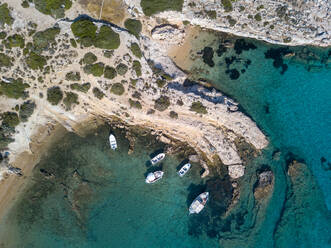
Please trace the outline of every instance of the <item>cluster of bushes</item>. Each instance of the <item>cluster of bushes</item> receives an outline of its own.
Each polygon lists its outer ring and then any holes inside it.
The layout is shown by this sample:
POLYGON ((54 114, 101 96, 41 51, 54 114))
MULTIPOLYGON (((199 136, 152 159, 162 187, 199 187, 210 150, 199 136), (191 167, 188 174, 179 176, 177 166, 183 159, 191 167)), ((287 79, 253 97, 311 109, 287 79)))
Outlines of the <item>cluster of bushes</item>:
POLYGON ((137 77, 140 77, 142 74, 141 69, 141 65, 139 61, 135 60, 133 61, 133 65, 132 67, 135 72, 136 72, 137 77))
POLYGON ((60 32, 60 28, 56 27, 52 27, 54 28, 49 28, 43 31, 40 31, 34 34, 33 37, 33 44, 35 49, 39 50, 43 50, 47 48, 51 45, 57 42, 56 41, 55 39, 56 37, 60 32))
POLYGON ((168 96, 163 96, 159 97, 159 98, 155 100, 154 108, 161 112, 167 109, 170 105, 170 100, 168 96))
POLYGON ((85 54, 82 60, 83 63, 86 64, 92 64, 96 62, 97 60, 97 56, 91 52, 89 52, 85 54))
POLYGON ((66 15, 64 15, 65 10, 69 10, 72 5, 72 1, 70 0, 34 0, 35 8, 39 11, 44 14, 49 15, 55 18, 62 18, 66 15))
POLYGON ((169 116, 173 119, 178 119, 178 113, 177 113, 174 111, 170 111, 169 116))
POLYGON ((81 79, 80 72, 78 71, 75 72, 73 71, 69 72, 68 72, 65 77, 67 79, 65 80, 72 81, 79 81, 81 79))
POLYGON ((140 33, 142 29, 142 25, 140 21, 135 19, 126 19, 124 23, 125 28, 128 29, 129 32, 134 35, 138 38, 140 33))
POLYGON ((94 96, 98 98, 100 100, 104 97, 104 93, 99 89, 100 88, 94 87, 92 91, 93 91, 94 96))
POLYGON ((87 74, 91 74, 96 77, 101 77, 103 75, 104 71, 104 67, 105 67, 104 63, 100 62, 92 64, 88 64, 83 68, 85 73, 87 74))
POLYGON ((231 12, 233 9, 232 4, 232 0, 221 0, 221 2, 223 6, 225 11, 227 12, 231 12))
POLYGON ((11 58, 5 54, 4 53, 0 53, 0 68, 3 67, 10 67, 14 64, 11 63, 11 58))
POLYGON ((116 70, 119 75, 125 75, 128 70, 128 66, 122 63, 121 63, 116 66, 116 70))
POLYGON ((50 88, 47 91, 47 99, 52 105, 56 105, 61 101, 63 97, 63 93, 61 89, 59 88, 61 87, 55 86, 50 88))
POLYGON ((13 79, 12 78, 10 83, 4 82, 0 82, 0 95, 4 95, 8 97, 9 98, 13 98, 17 99, 20 98, 24 98, 26 95, 25 89, 30 87, 30 85, 26 83, 23 83, 23 79, 21 78, 19 78, 15 80, 13 79))
POLYGON ((47 63, 47 61, 45 57, 41 55, 34 52, 30 52, 28 56, 27 56, 25 60, 28 66, 29 67, 34 70, 40 69, 38 70, 43 70, 44 67, 47 63))
POLYGON ((116 77, 117 75, 116 69, 112 67, 108 66, 106 66, 104 72, 104 77, 108 79, 112 79, 116 77))
POLYGON ((121 95, 123 94, 125 90, 123 85, 120 83, 117 83, 113 84, 110 90, 110 92, 117 95, 121 95))
POLYGON ((71 84, 70 87, 73 90, 81 91, 82 92, 87 93, 91 86, 91 84, 89 83, 77 84, 79 83, 73 83, 75 84, 71 84))
POLYGON ((131 108, 143 109, 142 108, 142 107, 141 103, 137 100, 132 100, 130 97, 129 99, 129 103, 131 108))
POLYGON ((199 101, 195 102, 193 102, 190 108, 190 110, 195 112, 198 113, 203 114, 207 114, 207 111, 205 106, 199 101))
POLYGON ((71 110, 71 108, 73 104, 77 104, 79 103, 78 100, 78 95, 76 93, 72 92, 65 92, 66 95, 64 99, 63 98, 63 102, 66 108, 66 110, 71 110))
POLYGON ((113 31, 111 27, 105 25, 101 26, 99 31, 97 34, 97 27, 91 20, 87 19, 81 19, 71 24, 71 29, 74 35, 78 38, 78 42, 79 42, 85 47, 89 47, 93 45, 96 47, 103 49, 117 49, 120 44, 120 39, 119 34, 113 31))
POLYGON ((23 36, 18 34, 15 34, 11 36, 8 36, 6 40, 4 41, 4 45, 8 48, 10 49, 14 47, 17 47, 24 48, 25 44, 25 40, 23 36))
POLYGON ((130 47, 130 49, 135 56, 140 59, 142 57, 142 53, 140 48, 138 44, 136 43, 132 43, 130 47))
POLYGON ((27 122, 29 117, 32 115, 36 106, 34 102, 29 100, 29 101, 24 102, 20 107, 19 112, 19 117, 22 122, 27 122))
POLYGON ((182 9, 183 4, 184 0, 171 0, 173 1, 165 0, 141 0, 140 4, 142 8, 144 13, 146 16, 150 16, 154 14, 169 10, 177 11, 181 11, 182 9))
POLYGON ((8 4, 6 3, 4 3, 0 5, 0 26, 3 26, 4 24, 11 25, 13 23, 14 19, 11 17, 9 7, 8 9, 8 4))

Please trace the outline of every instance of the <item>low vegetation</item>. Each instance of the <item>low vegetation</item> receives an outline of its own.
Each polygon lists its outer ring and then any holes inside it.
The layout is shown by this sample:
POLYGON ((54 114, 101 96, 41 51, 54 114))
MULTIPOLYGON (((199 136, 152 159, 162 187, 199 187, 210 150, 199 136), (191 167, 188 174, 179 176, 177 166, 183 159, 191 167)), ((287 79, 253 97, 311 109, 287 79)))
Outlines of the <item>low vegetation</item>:
POLYGON ((160 89, 161 88, 164 87, 167 82, 165 81, 167 80, 161 79, 157 79, 156 83, 160 89))
POLYGON ((4 82, 0 82, 0 95, 4 95, 8 97, 9 98, 13 98, 15 99, 22 98, 26 95, 25 90, 30 87, 29 84, 25 83, 23 83, 23 79, 21 78, 15 79, 17 80, 12 79, 10 83, 4 82))
POLYGON ((207 111, 205 106, 199 101, 195 102, 193 102, 190 108, 190 110, 195 112, 198 113, 203 114, 207 114, 207 111))
POLYGON ((137 100, 132 100, 130 97, 129 99, 129 103, 131 108, 142 109, 142 107, 141 103, 137 100))
POLYGON ((28 56, 27 58, 26 56, 26 60, 25 60, 29 68, 33 69, 34 70, 38 70, 36 69, 42 70, 47 63, 47 61, 45 57, 34 52, 30 52, 28 56))
POLYGON ((104 64, 101 62, 98 63, 85 65, 87 66, 84 67, 84 72, 87 74, 91 74, 96 77, 101 77, 103 75, 104 71, 104 64))
POLYGON ((24 48, 25 44, 25 40, 23 36, 18 34, 14 34, 14 35, 7 37, 7 38, 4 42, 5 46, 10 49, 14 47, 17 47, 24 48))
POLYGON ((136 43, 132 43, 130 47, 130 49, 135 56, 140 59, 142 57, 142 53, 140 48, 138 44, 136 43))
POLYGON ((110 90, 110 92, 117 95, 121 95, 123 94, 125 90, 123 85, 120 83, 117 83, 113 84, 110 90))
POLYGON ((65 80, 72 81, 79 81, 81 79, 80 72, 78 71, 75 72, 73 71, 69 72, 68 72, 65 77, 67 79, 65 80))
POLYGON ((66 108, 66 110, 71 110, 71 108, 73 104, 77 104, 79 103, 78 100, 78 95, 76 93, 72 92, 65 92, 66 95, 64 99, 63 98, 63 102, 66 108))
POLYGON ((89 83, 77 84, 79 83, 73 83, 75 84, 71 84, 70 87, 72 90, 76 90, 82 92, 87 93, 91 86, 91 84, 89 83))
POLYGON ((97 56, 91 52, 89 52, 85 54, 82 60, 83 63, 86 64, 92 64, 96 62, 97 60, 97 56))
POLYGON ((10 9, 9 11, 8 4, 6 3, 4 3, 0 5, 0 26, 3 26, 4 24, 11 25, 12 25, 12 24, 14 20, 10 14, 10 9))
POLYGON ((120 39, 119 34, 113 31, 111 27, 103 25, 104 26, 101 26, 100 30, 96 36, 94 43, 94 46, 103 49, 117 49, 120 45, 120 39))
POLYGON ((63 18, 64 16, 65 10, 69 10, 72 5, 72 1, 70 0, 34 0, 35 8, 39 11, 44 14, 49 15, 55 18, 63 18))
POLYGON ((261 13, 257 13, 254 17, 255 20, 257 21, 261 21, 262 19, 261 15, 259 14, 261 13))
POLYGON ((225 11, 227 12, 231 12, 233 9, 231 0, 221 0, 221 2, 223 6, 225 11))
POLYGON ((150 16, 154 14, 169 10, 178 11, 180 12, 182 9, 183 4, 184 0, 171 0, 173 1, 165 0, 141 0, 140 4, 142 8, 144 13, 146 16, 150 16))
POLYGON ((0 68, 3 67, 11 67, 13 65, 11 61, 11 58, 5 54, 4 53, 0 53, 0 68))
POLYGON ((94 87, 92 91, 93 91, 94 96, 98 98, 100 100, 104 97, 104 93, 99 89, 100 88, 94 87))
POLYGON ((7 127, 11 128, 10 127, 14 128, 15 127, 20 123, 19 118, 16 112, 5 112, 1 114, 2 124, 3 126, 7 127))
POLYGON ((174 111, 170 111, 169 116, 173 119, 178 119, 178 113, 177 113, 174 111))
POLYGON ((122 63, 121 63, 116 66, 116 70, 119 75, 125 75, 128 70, 128 66, 122 63))
POLYGON ((55 39, 56 37, 60 32, 60 28, 56 27, 52 27, 54 28, 49 28, 43 31, 40 31, 34 34, 33 37, 33 43, 35 48, 39 50, 43 50, 50 46, 52 44, 56 43, 55 39))
POLYGON ((47 92, 47 99, 52 105, 56 105, 61 101, 63 97, 63 93, 61 89, 59 88, 61 87, 55 86, 53 87, 48 89, 47 92))
POLYGON ((136 73, 137 77, 140 77, 142 75, 141 68, 142 68, 140 62, 136 60, 134 60, 133 63, 132 67, 133 69, 136 73))
POLYGON ((128 29, 129 32, 137 37, 139 37, 139 35, 142 29, 142 25, 140 21, 135 19, 126 19, 124 23, 125 28, 128 29))
POLYGON ((26 101, 20 106, 19 113, 19 117, 22 122, 27 122, 29 117, 32 115, 36 106, 36 104, 32 101, 26 101))
POLYGON ((162 96, 160 97, 156 100, 155 101, 154 108, 157 110, 162 112, 163 111, 167 109, 170 105, 170 100, 168 96, 162 96))
POLYGON ((217 15, 216 11, 214 10, 209 10, 211 11, 206 11, 207 16, 211 19, 216 19, 217 15))
POLYGON ((104 72, 104 77, 108 79, 114 79, 117 75, 116 69, 112 67, 108 66, 106 66, 104 72))

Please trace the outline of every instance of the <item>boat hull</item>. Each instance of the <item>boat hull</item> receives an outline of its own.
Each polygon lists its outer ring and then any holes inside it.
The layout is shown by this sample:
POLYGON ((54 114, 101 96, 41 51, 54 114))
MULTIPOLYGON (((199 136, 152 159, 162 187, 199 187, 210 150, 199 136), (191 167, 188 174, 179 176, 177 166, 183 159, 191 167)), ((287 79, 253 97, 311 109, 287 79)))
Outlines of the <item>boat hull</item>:
POLYGON ((163 177, 164 173, 165 172, 159 171, 155 171, 157 172, 152 172, 148 174, 145 180, 146 183, 149 184, 154 183, 161 179, 163 177))
POLYGON ((205 192, 203 193, 202 193, 197 197, 196 198, 192 203, 189 208, 189 213, 192 214, 197 214, 201 212, 204 208, 209 198, 209 192, 205 192))

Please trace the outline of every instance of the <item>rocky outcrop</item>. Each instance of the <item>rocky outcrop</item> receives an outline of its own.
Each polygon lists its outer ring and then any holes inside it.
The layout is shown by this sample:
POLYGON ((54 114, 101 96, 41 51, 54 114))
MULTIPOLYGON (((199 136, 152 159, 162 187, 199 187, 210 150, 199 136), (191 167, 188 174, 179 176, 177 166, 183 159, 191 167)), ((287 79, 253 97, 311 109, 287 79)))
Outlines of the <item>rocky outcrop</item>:
POLYGON ((272 191, 274 182, 274 177, 273 173, 270 169, 269 166, 258 171, 257 174, 258 178, 254 188, 254 196, 256 200, 260 201, 263 199, 264 199, 269 196, 272 191))

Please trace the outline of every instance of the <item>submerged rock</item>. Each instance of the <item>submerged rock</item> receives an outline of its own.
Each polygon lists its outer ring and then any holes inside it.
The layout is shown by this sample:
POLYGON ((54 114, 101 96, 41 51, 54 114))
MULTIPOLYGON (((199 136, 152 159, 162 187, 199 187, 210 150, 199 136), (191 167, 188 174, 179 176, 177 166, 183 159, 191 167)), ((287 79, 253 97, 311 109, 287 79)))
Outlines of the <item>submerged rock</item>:
POLYGON ((257 172, 258 176, 258 178, 254 188, 254 196, 256 200, 261 200, 269 196, 273 188, 274 179, 274 175, 270 168, 267 165, 267 167, 257 172))

